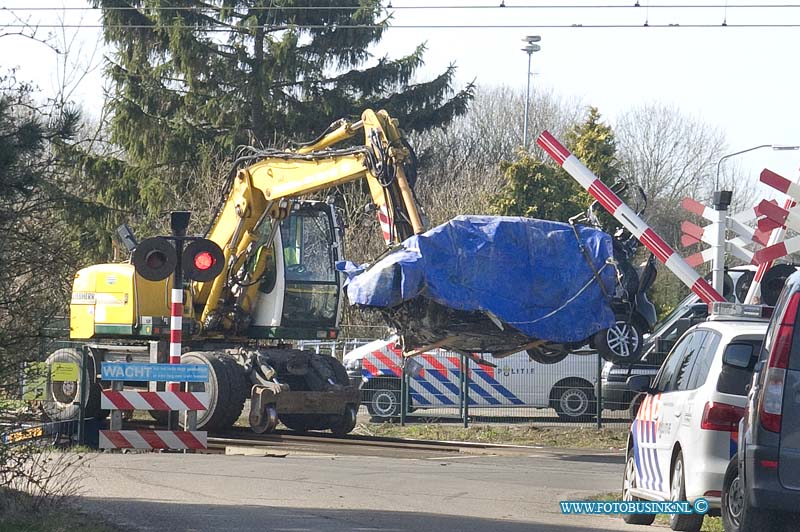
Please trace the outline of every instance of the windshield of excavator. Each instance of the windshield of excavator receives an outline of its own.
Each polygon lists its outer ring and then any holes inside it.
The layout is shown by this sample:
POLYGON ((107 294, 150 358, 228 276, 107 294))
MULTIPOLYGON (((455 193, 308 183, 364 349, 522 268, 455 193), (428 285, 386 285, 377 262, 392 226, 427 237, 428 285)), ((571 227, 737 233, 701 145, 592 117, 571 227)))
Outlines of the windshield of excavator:
POLYGON ((337 258, 332 222, 329 212, 323 207, 307 206, 293 212, 280 226, 284 263, 286 287, 281 325, 285 327, 306 327, 311 326, 334 327, 338 304, 338 284, 334 265, 337 258))

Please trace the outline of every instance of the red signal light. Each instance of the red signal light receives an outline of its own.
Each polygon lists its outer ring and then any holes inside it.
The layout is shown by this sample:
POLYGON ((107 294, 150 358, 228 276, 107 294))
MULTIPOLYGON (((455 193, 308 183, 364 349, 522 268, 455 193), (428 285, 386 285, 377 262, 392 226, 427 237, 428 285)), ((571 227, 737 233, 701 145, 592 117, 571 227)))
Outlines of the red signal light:
POLYGON ((214 258, 210 252, 203 251, 195 255, 194 260, 194 264, 197 269, 201 271, 205 271, 210 269, 214 264, 214 258))

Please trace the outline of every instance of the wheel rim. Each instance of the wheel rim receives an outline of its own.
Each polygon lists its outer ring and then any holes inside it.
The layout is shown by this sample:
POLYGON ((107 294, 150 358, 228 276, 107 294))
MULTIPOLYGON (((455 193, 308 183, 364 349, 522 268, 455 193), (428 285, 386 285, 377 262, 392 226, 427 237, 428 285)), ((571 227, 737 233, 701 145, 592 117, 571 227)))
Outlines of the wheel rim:
POLYGON ((671 501, 677 501, 682 500, 682 495, 683 467, 682 460, 678 460, 675 465, 673 473, 671 491, 671 501))
POLYGON ((631 490, 636 488, 636 482, 634 458, 630 456, 627 461, 623 479, 623 487, 622 500, 628 502, 633 501, 634 499, 631 490))
POLYGON ((379 390, 374 393, 372 397, 372 406, 378 416, 387 417, 396 413, 397 407, 397 399, 393 391, 389 390, 379 390))
POLYGON ((726 505, 729 516, 732 522, 737 528, 740 521, 743 505, 743 495, 741 487, 740 478, 737 476, 732 482, 729 488, 726 505))
POLYGON ((589 399, 584 390, 577 388, 571 388, 562 393, 559 402, 561 412, 572 417, 577 417, 586 413, 589 407, 589 399))
POLYGON ((72 404, 76 397, 78 385, 77 381, 63 381, 59 383, 56 382, 53 388, 53 395, 57 402, 68 404, 72 404))
POLYGON ((634 352, 638 349, 638 345, 639 341, 638 336, 633 326, 627 322, 623 321, 617 321, 614 326, 608 329, 606 337, 608 346, 611 352, 622 358, 630 358, 634 352))

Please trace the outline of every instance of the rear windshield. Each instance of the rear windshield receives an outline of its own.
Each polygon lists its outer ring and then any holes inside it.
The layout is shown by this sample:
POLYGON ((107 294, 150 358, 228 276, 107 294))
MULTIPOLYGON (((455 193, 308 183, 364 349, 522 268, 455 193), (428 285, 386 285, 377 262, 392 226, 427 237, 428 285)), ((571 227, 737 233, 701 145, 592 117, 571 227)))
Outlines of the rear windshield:
POLYGON ((753 373, 753 369, 758 358, 758 355, 761 348, 762 340, 749 338, 737 338, 730 343, 753 345, 753 354, 747 368, 741 368, 723 364, 717 385, 717 391, 721 393, 746 396, 746 386, 750 383, 753 373))

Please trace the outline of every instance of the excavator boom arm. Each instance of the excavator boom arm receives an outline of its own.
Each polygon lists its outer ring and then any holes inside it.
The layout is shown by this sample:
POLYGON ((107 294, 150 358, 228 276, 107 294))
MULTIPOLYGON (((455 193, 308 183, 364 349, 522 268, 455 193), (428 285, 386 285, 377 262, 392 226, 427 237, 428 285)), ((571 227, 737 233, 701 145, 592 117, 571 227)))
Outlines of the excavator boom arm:
MULTIPOLYGON (((268 219, 278 222, 288 216, 293 199, 366 177, 373 203, 377 206, 384 239, 388 246, 425 231, 406 172, 406 164, 411 162, 412 154, 395 121, 384 111, 366 110, 358 122, 337 121, 318 139, 293 151, 268 150, 254 163, 237 171, 207 236, 222 247, 225 263, 223 273, 211 282, 195 284, 194 304, 203 306, 199 322, 204 328, 231 296, 231 274, 237 272, 254 253, 260 225, 268 219), (331 148, 357 135, 361 130, 365 136, 365 145, 340 149, 331 148)), ((240 289, 253 293, 248 297, 239 297, 240 301, 253 301, 256 288, 253 283, 240 289)), ((264 266, 257 261, 253 271, 260 275, 264 266)), ((239 312, 251 311, 248 303, 239 312)))

